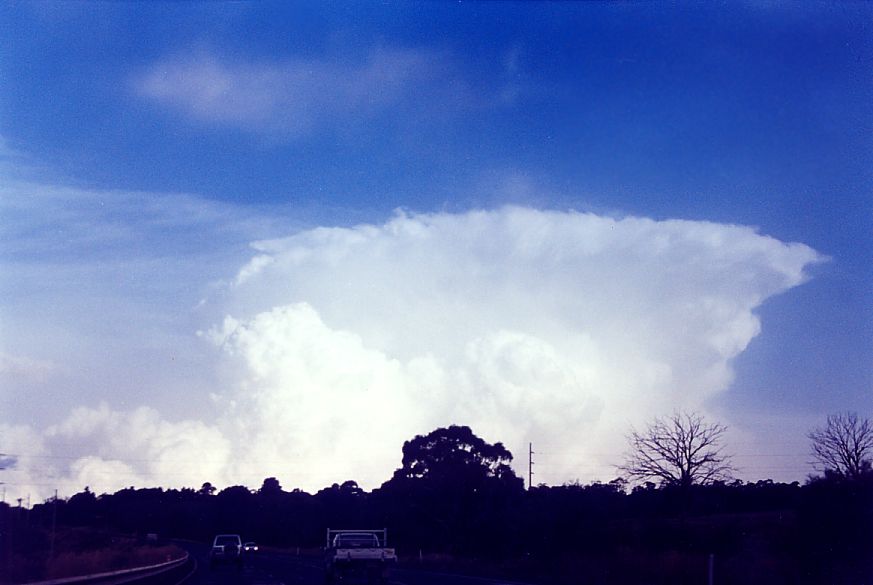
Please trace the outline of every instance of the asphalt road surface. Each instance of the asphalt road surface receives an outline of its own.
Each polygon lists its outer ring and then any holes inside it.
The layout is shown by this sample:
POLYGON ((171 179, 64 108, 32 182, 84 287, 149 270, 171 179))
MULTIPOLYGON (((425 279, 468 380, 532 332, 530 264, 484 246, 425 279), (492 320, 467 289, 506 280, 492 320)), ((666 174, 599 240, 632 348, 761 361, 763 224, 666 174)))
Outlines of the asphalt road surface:
MULTIPOLYGON (((179 543, 196 560, 196 568, 181 585, 324 585, 325 581, 324 569, 317 559, 301 558, 293 555, 269 552, 262 552, 246 555, 241 569, 234 565, 218 566, 210 569, 207 557, 208 548, 207 544, 179 543)), ((520 583, 443 573, 436 573, 399 567, 393 570, 388 580, 388 585, 525 585, 520 583)), ((347 585, 359 585, 360 581, 355 581, 347 585)))

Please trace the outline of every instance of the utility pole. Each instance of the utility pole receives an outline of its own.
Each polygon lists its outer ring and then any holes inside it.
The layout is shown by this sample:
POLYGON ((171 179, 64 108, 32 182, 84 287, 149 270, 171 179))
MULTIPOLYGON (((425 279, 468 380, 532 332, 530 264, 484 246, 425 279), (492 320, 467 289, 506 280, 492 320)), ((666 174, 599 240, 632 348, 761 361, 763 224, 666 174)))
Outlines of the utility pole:
MULTIPOLYGON (((6 469, 5 464, 5 458, 8 456, 4 453, 0 453, 0 471, 4 470, 6 469)), ((0 485, 3 485, 3 490, 2 501, 5 505, 5 501, 6 491, 5 482, 0 482, 0 485)))
POLYGON ((529 445, 529 469, 528 488, 529 491, 533 486, 532 480, 533 474, 532 468, 534 463, 533 462, 533 455, 534 453, 532 449, 532 441, 529 445))
POLYGON ((52 527, 50 547, 50 552, 49 559, 53 560, 55 544, 56 525, 57 507, 57 499, 58 497, 56 488, 54 494, 53 506, 52 523, 52 527))

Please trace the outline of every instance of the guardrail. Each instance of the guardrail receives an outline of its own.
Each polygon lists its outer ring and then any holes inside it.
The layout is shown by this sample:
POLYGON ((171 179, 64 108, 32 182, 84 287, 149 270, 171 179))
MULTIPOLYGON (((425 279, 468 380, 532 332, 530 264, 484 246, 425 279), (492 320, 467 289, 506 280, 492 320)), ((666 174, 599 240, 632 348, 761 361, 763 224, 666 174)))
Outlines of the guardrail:
POLYGON ((148 566, 89 575, 65 578, 29 583, 24 585, 118 585, 136 582, 140 585, 175 585, 187 578, 190 573, 185 573, 185 569, 191 564, 196 564, 195 560, 186 552, 184 556, 175 560, 148 566), (186 576, 180 578, 181 574, 186 576))

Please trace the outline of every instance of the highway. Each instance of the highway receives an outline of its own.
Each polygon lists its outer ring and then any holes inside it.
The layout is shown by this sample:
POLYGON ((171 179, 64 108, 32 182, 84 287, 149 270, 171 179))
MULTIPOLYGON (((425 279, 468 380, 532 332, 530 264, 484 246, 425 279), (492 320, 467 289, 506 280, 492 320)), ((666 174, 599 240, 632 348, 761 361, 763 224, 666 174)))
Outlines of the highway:
MULTIPOLYGON (((317 559, 302 558, 289 554, 270 552, 260 552, 246 556, 242 567, 228 566, 209 567, 207 556, 208 546, 204 544, 185 542, 177 543, 187 550, 197 563, 196 569, 179 585, 324 585, 324 571, 317 559)), ((387 585, 525 585, 523 583, 417 570, 406 568, 396 568, 392 572, 387 585)))

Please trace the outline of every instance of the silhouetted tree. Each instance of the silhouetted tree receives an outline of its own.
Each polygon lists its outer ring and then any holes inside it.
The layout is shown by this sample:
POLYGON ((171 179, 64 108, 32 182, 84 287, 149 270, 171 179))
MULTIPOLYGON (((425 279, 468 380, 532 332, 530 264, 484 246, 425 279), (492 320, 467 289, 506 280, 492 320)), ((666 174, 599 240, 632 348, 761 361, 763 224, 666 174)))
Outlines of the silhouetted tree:
POLYGON ((629 478, 639 480, 658 480, 661 484, 686 488, 695 484, 707 484, 728 479, 732 470, 729 456, 723 453, 721 442, 727 427, 717 423, 708 423, 698 413, 675 413, 666 419, 656 418, 642 433, 633 429, 629 435, 630 447, 625 464, 619 467, 629 478))
POLYGON ((253 520, 251 509, 254 496, 246 486, 237 485, 225 488, 215 496, 213 521, 215 521, 215 532, 237 532, 246 533, 253 520))
POLYGON ((868 418, 860 419, 856 413, 843 413, 828 416, 826 425, 810 432, 808 436, 811 441, 812 450, 818 466, 822 471, 853 479, 871 471, 871 457, 873 457, 873 429, 868 418))
POLYGON ((431 479, 452 477, 457 479, 466 478, 493 478, 511 483, 521 482, 510 466, 513 456, 499 441, 492 445, 475 435, 469 427, 453 425, 447 428, 439 428, 426 435, 420 435, 404 443, 403 450, 402 467, 395 471, 394 477, 431 479))
POLYGON ((216 488, 209 482, 204 482, 198 492, 200 495, 211 496, 216 492, 216 488))
POLYGON ((66 520, 72 524, 85 525, 92 521, 96 515, 97 505, 97 497, 87 485, 83 491, 72 496, 67 503, 66 508, 66 520))
POLYGON ((523 495, 523 483, 509 466, 513 455, 500 443, 490 444, 477 436, 467 426, 449 426, 404 442, 402 467, 396 470, 392 479, 383 485, 378 494, 387 524, 397 527, 398 537, 421 548, 440 548, 456 552, 476 552, 491 553, 507 545, 511 532, 503 525, 509 522, 515 499, 523 495))
POLYGON ((261 487, 257 494, 267 496, 275 496, 283 493, 282 488, 279 481, 274 477, 269 477, 264 479, 261 487))

